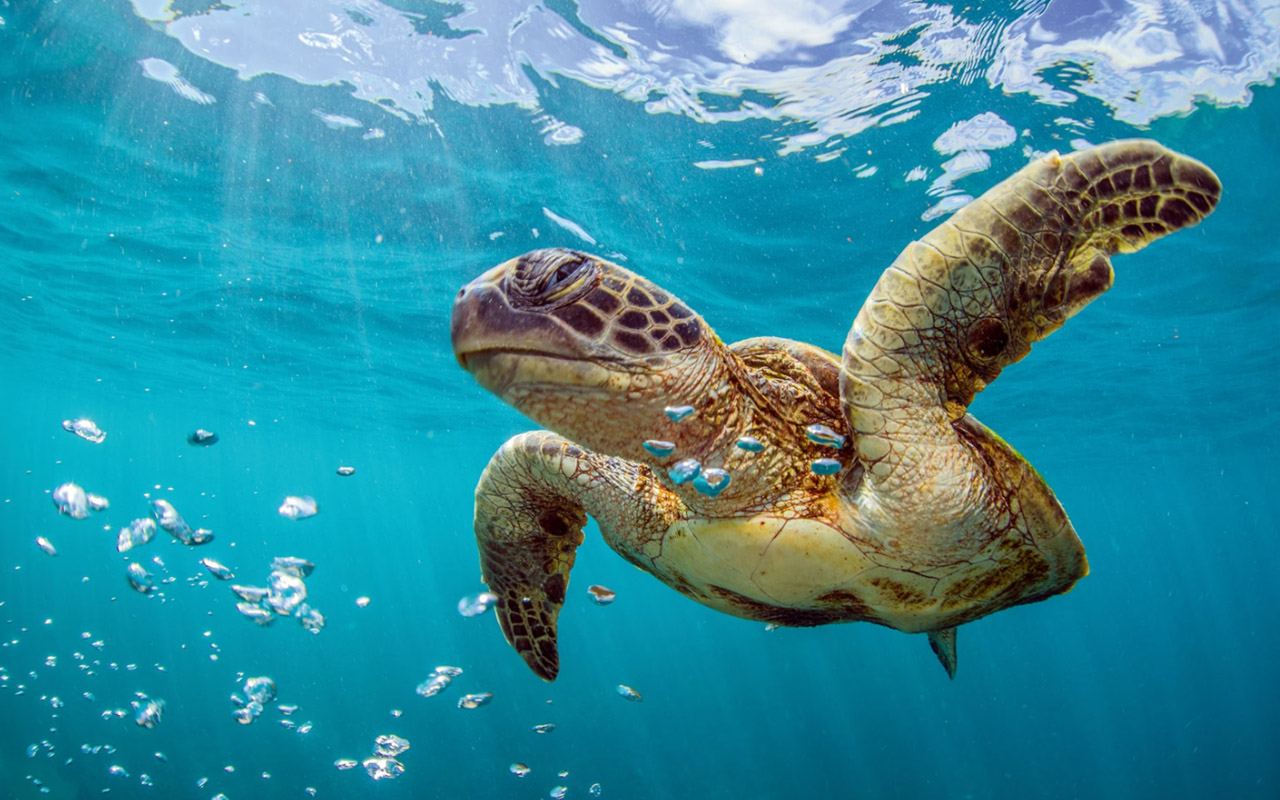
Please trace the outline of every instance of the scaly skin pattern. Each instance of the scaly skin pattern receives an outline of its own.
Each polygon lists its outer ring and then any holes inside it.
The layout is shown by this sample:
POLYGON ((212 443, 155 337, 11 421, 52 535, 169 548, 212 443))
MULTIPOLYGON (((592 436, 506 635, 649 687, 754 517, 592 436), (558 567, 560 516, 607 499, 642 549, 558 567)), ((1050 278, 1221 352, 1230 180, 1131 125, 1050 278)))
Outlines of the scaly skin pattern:
POLYGON ((907 632, 924 632, 949 674, 955 676, 955 627, 1007 607, 1065 593, 1087 570, 1083 546, 1049 487, 1016 451, 966 412, 974 395, 1112 283, 1111 254, 1133 251, 1212 212, 1221 191, 1207 167, 1148 141, 1132 140, 1038 160, 998 185, 906 249, 880 279, 854 321, 841 358, 808 344, 766 337, 726 345, 685 304, 637 274, 591 255, 565 250, 535 251, 493 268, 460 290, 450 330, 457 359, 485 387, 549 430, 517 435, 494 454, 477 487, 475 525, 483 577, 500 599, 496 611, 504 635, 537 675, 549 681, 557 676, 556 624, 587 515, 596 520, 607 543, 626 559, 697 602, 740 617, 794 626, 865 620, 907 632), (688 458, 730 474, 730 484, 714 497, 669 476, 672 465, 688 458), (812 423, 826 425, 845 438, 838 446, 811 440, 805 430, 812 423), (818 475, 809 466, 819 458, 836 458, 843 467, 834 475, 818 475), (658 457, 642 445, 647 439, 669 442, 673 452, 658 457), (674 423, 662 410, 693 405, 693 415, 674 423), (737 446, 748 435, 765 445, 759 453, 737 446))

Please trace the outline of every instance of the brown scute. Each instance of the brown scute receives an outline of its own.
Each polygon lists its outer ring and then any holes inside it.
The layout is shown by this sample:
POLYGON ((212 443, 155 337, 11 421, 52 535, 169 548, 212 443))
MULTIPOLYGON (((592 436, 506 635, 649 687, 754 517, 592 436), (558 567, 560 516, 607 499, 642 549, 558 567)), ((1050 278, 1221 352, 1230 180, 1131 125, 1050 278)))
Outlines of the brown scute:
POLYGON ((1131 224, 1125 226, 1121 229, 1121 233, 1125 238, 1134 240, 1142 238, 1142 228, 1138 225, 1131 224))
POLYGON ((1132 183, 1132 172, 1128 170, 1120 170, 1113 174, 1112 180, 1115 191, 1119 193, 1128 191, 1132 183))
POLYGON ((674 335, 669 335, 661 341, 661 346, 664 351, 673 352, 680 349, 682 345, 678 337, 674 335))
MULTIPOLYGON (((584 297, 584 302, 606 314, 613 314, 621 305, 621 303, 615 294, 601 287, 597 287, 584 297)), ((605 283, 608 284, 608 278, 605 283)))
POLYGON ((1109 177, 1103 177, 1095 184, 1096 193, 1099 197, 1104 198, 1112 196, 1115 192, 1109 177))
POLYGON ((654 310, 649 313, 650 320, 657 325, 666 325, 671 322, 671 318, 664 312, 660 310, 654 310))
POLYGON ((1134 175, 1133 186, 1136 190, 1143 191, 1151 190, 1152 186, 1151 175, 1148 166, 1144 164, 1139 166, 1134 169, 1134 175))
POLYGON ((1118 221, 1120 214, 1119 207, 1114 204, 1108 204, 1102 207, 1102 221, 1105 226, 1112 226, 1118 221))
POLYGON ((984 358, 992 358, 1002 353, 1007 345, 1009 340, 1008 332, 1003 322, 993 317, 989 317, 979 320, 969 331, 969 346, 971 350, 984 358))
POLYGON ((644 354, 650 352, 651 346, 648 338, 640 334, 623 331, 615 331, 612 335, 612 340, 621 348, 626 351, 637 354, 644 354))
POLYGON ((599 336, 605 329, 605 322, 592 311, 581 304, 574 304, 557 309, 552 312, 554 316, 564 322, 577 332, 592 338, 599 336))
POLYGON ((1221 194, 1221 184, 1217 177, 1206 167, 1198 163, 1185 162, 1179 163, 1178 176, 1178 182, 1184 186, 1188 185, 1200 190, 1207 195, 1213 198, 1214 205, 1221 194))
POLYGON ((626 298, 628 304, 637 308, 649 308, 654 306, 654 301, 646 292, 637 287, 633 287, 628 292, 626 298))
POLYGON ((1173 185, 1174 180, 1170 166, 1170 157, 1167 155, 1163 155, 1152 163, 1151 167, 1153 177, 1157 186, 1162 187, 1167 187, 1173 185))
POLYGON ((1179 198, 1174 197, 1164 199, 1160 206, 1158 214, 1159 219, 1171 229, 1176 230, 1198 221, 1198 217, 1194 211, 1187 202, 1179 198))
POLYGON ((1142 217, 1152 217, 1156 215, 1158 205, 1160 198, 1156 195, 1147 195, 1140 200, 1139 205, 1139 212, 1142 217))
POLYGON ((1202 194, 1194 192, 1187 192, 1186 199, 1199 211, 1201 215, 1206 215, 1211 212, 1216 202, 1217 194, 1214 195, 1214 202, 1211 202, 1208 197, 1202 194))
POLYGON ((1168 233, 1168 230, 1161 224, 1157 222, 1144 222, 1142 225, 1145 231, 1155 237, 1163 236, 1168 233))
POLYGON ((1137 199, 1130 199, 1125 202, 1123 206, 1123 214, 1126 219, 1131 219, 1138 216, 1137 203, 1137 199))
MULTIPOLYGON (((558 606, 564 603, 566 595, 567 584, 566 580, 562 574, 557 572, 548 577, 543 586, 544 591, 548 600, 552 603, 558 606)), ((533 635, 536 637, 540 635, 536 627, 533 635)))
POLYGON ((1066 301, 1071 306, 1083 305, 1109 289, 1113 279, 1113 274, 1110 264, 1106 258, 1098 255, 1090 264, 1086 272, 1076 272, 1072 277, 1070 288, 1066 301))
POLYGON ((548 536, 559 538, 567 536, 571 533, 570 523, 556 509, 548 509, 539 514, 537 521, 539 525, 548 536))
POLYGON ((633 330, 643 330, 649 326, 649 321, 646 314, 637 310, 629 310, 617 318, 617 323, 623 327, 633 330))

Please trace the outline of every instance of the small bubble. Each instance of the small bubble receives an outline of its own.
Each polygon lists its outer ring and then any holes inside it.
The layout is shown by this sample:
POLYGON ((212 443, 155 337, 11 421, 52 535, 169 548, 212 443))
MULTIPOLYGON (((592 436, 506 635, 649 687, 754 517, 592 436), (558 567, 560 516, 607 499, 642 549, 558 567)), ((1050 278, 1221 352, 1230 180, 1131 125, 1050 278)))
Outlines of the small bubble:
POLYGON ((643 447, 649 452, 655 456, 661 458, 669 456, 675 450, 675 444, 671 442, 662 440, 647 440, 643 442, 643 447))
POLYGON ((710 497, 715 497, 728 487, 731 481, 731 476, 725 470, 717 468, 708 468, 700 472, 693 480, 693 486, 701 493, 710 497))
POLYGON ((832 475, 838 473, 842 466, 838 460, 829 458, 822 458, 811 462, 810 468, 813 473, 819 475, 832 475))
POLYGON ((315 499, 307 494, 303 496, 287 496, 277 511, 280 515, 292 520, 306 519, 318 514, 318 505, 315 499))
POLYGON ((671 481, 677 485, 682 485, 690 481, 700 473, 701 469, 701 464, 696 460, 691 458, 685 459, 675 464, 668 473, 671 481))
POLYGON ((694 412, 693 406, 689 405, 683 405, 679 406, 668 406, 664 408, 664 412, 672 422, 680 422, 686 418, 694 412))
POLYGON ((761 452, 764 448, 764 444, 758 439, 752 436, 743 436, 738 438, 736 445, 739 449, 750 452, 761 452))
POLYGON ((196 430, 188 435, 187 440, 190 445, 197 446, 210 446, 216 444, 220 438, 218 434, 201 428, 196 430))
POLYGON ((531 771, 530 767, 520 762, 515 762, 510 765, 509 770, 514 775, 522 778, 528 775, 531 771))
POLYGON ((616 598, 616 593, 612 590, 600 585, 592 585, 588 587, 588 593, 594 603, 601 606, 610 605, 616 598))
POLYGON ((71 432, 84 439, 94 443, 102 443, 106 435, 92 420, 85 418, 78 418, 73 420, 64 420, 61 425, 66 431, 71 432))
POLYGON ((819 424, 811 424, 806 429, 806 434, 810 440, 821 445, 837 448, 843 447, 847 438, 836 432, 827 425, 819 424))

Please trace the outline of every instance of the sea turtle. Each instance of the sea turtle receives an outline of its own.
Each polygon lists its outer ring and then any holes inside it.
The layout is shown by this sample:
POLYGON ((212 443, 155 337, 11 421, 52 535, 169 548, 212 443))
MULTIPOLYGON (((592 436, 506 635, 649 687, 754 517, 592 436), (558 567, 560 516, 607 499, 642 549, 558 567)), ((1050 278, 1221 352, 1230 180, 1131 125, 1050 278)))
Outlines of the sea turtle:
POLYGON ((563 249, 536 250, 490 269, 456 294, 450 331, 456 358, 483 386, 548 430, 517 434, 493 455, 476 488, 474 525, 483 577, 494 594, 502 634, 538 676, 550 682, 559 673, 556 624, 587 515, 593 516, 609 546, 636 566, 701 604, 744 618, 793 627, 866 620, 909 633, 924 633, 950 676, 956 672, 956 627, 999 610, 1066 592, 1088 571, 1082 543, 1046 482, 1015 450, 966 411, 974 395, 1113 283, 1110 255, 1136 251, 1160 236, 1197 223, 1214 209, 1222 188, 1212 170, 1153 141, 1128 139, 1073 153, 1038 158, 911 244, 881 276, 854 320, 840 357, 806 343, 764 336, 726 345, 690 307, 641 276, 594 255, 563 249))

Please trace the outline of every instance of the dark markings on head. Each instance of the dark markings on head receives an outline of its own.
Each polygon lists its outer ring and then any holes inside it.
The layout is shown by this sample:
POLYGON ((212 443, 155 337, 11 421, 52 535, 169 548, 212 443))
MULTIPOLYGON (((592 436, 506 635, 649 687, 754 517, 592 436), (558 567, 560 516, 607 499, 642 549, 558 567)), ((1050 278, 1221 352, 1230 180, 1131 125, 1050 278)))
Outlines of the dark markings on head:
POLYGON ((679 302, 675 302, 670 305, 667 310, 671 317, 677 319, 684 319, 695 316, 691 309, 679 302))
POLYGON ((655 305, 653 299, 643 290, 637 287, 632 287, 628 292, 626 298, 628 304, 638 308, 650 308, 655 305))
MULTIPOLYGON (((601 287, 597 287, 587 295, 584 299, 586 303, 606 314, 612 314, 622 305, 615 294, 601 287)), ((609 279, 606 279, 604 283, 608 284, 609 279)))
POLYGON ((596 314, 588 308, 581 304, 575 304, 552 311, 553 315, 570 326, 573 330, 586 336, 594 338, 600 335, 605 327, 605 322, 596 314))
POLYGON ((649 320, 647 316, 644 312, 632 309, 627 311, 617 318, 617 323, 623 327, 633 330, 643 330, 649 326, 649 320))
POLYGON ((636 354, 642 354, 650 352, 651 348, 648 338, 641 334, 624 331, 615 331, 612 335, 613 341, 624 350, 636 354))
POLYGON ((654 310, 649 313, 650 320, 657 325, 666 325, 671 321, 669 316, 664 312, 660 310, 654 310))
POLYGON ((672 327, 673 332, 680 337, 686 346, 694 344, 700 338, 701 332, 701 325, 697 319, 688 319, 678 323, 672 327))

